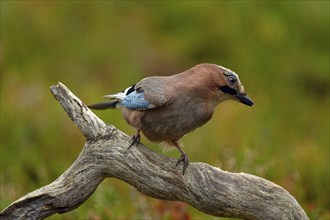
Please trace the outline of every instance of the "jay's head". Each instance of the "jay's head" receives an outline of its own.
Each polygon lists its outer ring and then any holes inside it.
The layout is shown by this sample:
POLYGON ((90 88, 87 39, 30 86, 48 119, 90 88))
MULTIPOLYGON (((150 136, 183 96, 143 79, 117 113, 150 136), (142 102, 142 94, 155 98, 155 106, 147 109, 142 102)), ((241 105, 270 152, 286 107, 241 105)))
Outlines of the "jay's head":
POLYGON ((201 75, 208 76, 207 78, 210 80, 208 84, 211 88, 213 92, 214 97, 218 103, 227 100, 234 100, 242 103, 249 106, 253 106, 254 102, 247 95, 244 89, 244 87, 241 83, 237 74, 234 72, 224 67, 218 65, 212 64, 201 64, 194 67, 200 70, 195 72, 201 72, 201 75))

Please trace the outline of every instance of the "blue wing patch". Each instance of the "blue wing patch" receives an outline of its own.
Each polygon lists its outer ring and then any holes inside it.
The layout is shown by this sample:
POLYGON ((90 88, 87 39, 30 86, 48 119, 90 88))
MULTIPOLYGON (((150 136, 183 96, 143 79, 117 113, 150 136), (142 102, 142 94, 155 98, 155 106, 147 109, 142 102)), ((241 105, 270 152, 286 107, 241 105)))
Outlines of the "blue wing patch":
POLYGON ((149 109, 154 107, 154 105, 153 105, 146 100, 145 100, 143 91, 142 93, 138 93, 135 91, 133 91, 126 96, 122 102, 122 105, 130 109, 140 110, 144 110, 149 109))

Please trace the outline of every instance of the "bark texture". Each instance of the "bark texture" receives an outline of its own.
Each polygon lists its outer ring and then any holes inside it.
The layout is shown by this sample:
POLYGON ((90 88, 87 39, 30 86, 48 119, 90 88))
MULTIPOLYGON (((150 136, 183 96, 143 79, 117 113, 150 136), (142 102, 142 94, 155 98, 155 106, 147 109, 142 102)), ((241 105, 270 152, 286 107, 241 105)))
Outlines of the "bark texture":
POLYGON ((79 99, 67 88, 63 84, 59 83, 51 88, 51 92, 86 138, 86 142, 80 154, 74 163, 56 180, 48 185, 27 194, 11 204, 0 213, 0 219, 42 219, 53 214, 68 212, 76 208, 85 202, 103 180, 108 177, 117 178, 133 186, 142 193, 151 197, 160 199, 182 201, 187 203, 207 214, 215 216, 232 217, 247 219, 295 219, 299 220, 308 219, 307 215, 295 199, 283 188, 269 181, 253 175, 242 173, 231 173, 209 165, 205 163, 191 162, 183 176, 182 174, 182 165, 175 167, 177 160, 157 154, 141 144, 135 147, 128 148, 130 137, 111 125, 107 125, 101 120, 79 99))

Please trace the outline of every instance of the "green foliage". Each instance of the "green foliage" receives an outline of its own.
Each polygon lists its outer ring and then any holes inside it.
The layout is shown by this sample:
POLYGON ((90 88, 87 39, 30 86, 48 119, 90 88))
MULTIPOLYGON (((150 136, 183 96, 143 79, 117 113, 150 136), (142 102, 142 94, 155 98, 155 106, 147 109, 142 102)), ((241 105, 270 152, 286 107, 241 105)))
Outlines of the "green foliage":
MULTIPOLYGON (((233 172, 246 172, 261 176, 281 185, 291 193, 303 207, 311 219, 330 219, 329 207, 329 1, 156 1, 94 1, 1 1, 1 182, 0 210, 19 197, 56 179, 75 159, 83 146, 84 138, 51 95, 48 88, 59 81, 63 82, 80 98, 88 104, 100 101, 103 95, 119 91, 146 76, 153 75, 168 75, 180 72, 196 64, 206 62, 223 65, 238 73, 250 97, 257 103, 252 109, 233 102, 220 104, 210 123, 183 138, 185 149, 191 161, 202 161, 233 172)), ((166 219, 186 218, 197 219, 215 219, 192 208, 180 204, 163 202, 140 195, 134 188, 117 180, 110 179, 103 182, 87 202, 72 212, 61 215, 54 215, 49 219, 138 219, 148 217, 166 219)), ((119 111, 96 112, 104 120, 130 134, 134 131, 122 120, 119 111)), ((157 151, 173 157, 179 157, 176 151, 165 153, 156 145, 144 140, 142 141, 157 151)))

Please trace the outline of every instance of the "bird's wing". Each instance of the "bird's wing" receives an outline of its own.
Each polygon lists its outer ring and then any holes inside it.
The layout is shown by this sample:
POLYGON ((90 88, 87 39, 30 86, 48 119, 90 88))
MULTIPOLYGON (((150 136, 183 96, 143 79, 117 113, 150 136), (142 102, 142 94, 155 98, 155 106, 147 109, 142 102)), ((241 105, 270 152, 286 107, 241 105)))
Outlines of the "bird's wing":
POLYGON ((130 109, 139 110, 145 110, 154 108, 157 107, 145 99, 144 94, 145 93, 141 92, 134 91, 132 92, 126 96, 124 98, 121 104, 126 107, 130 109))
POLYGON ((165 92, 165 88, 167 84, 165 77, 149 77, 142 80, 136 84, 129 87, 122 92, 115 94, 103 96, 107 98, 117 99, 121 104, 121 105, 126 107, 130 109, 140 110, 144 110, 161 107, 166 103, 168 97, 165 92))
POLYGON ((167 79, 169 78, 165 77, 159 76, 154 76, 152 77, 148 77, 142 80, 138 83, 135 86, 135 91, 139 94, 143 94, 145 100, 150 103, 153 107, 153 108, 157 108, 162 106, 169 100, 170 96, 170 95, 167 90, 169 83, 167 79))

